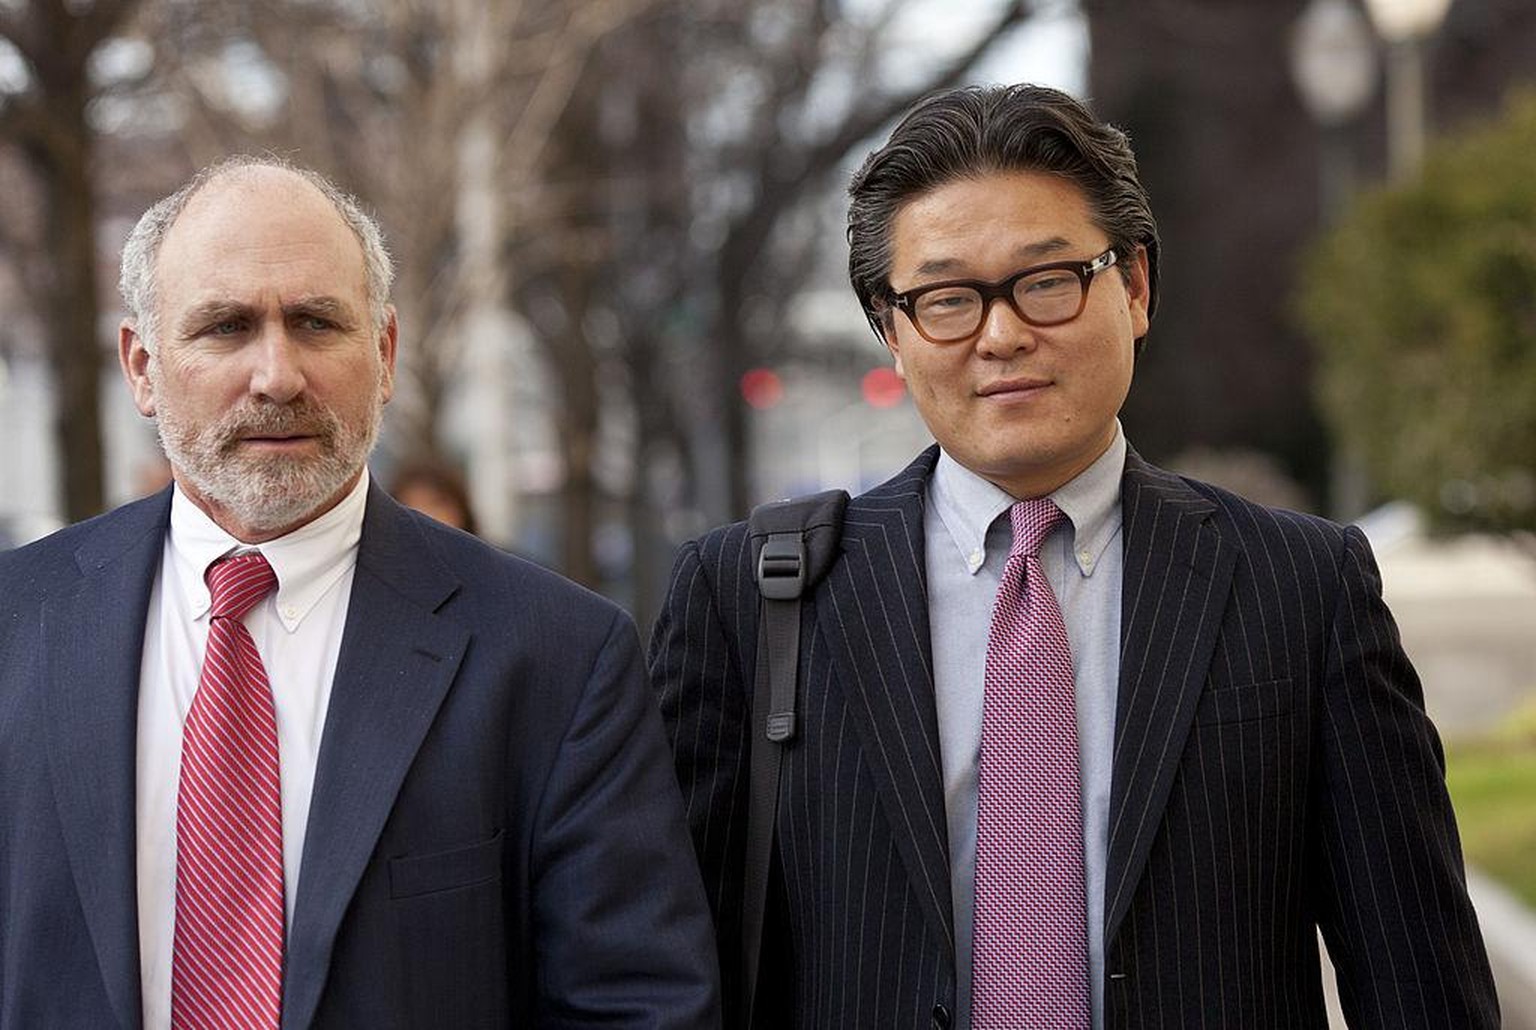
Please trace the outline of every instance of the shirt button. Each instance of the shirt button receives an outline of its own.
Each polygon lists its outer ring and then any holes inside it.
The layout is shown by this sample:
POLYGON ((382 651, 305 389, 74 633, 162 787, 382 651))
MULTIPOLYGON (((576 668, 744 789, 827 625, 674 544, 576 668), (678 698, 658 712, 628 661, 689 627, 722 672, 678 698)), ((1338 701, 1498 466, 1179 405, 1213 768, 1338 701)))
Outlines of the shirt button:
POLYGON ((281 607, 281 615, 288 620, 297 619, 298 611, 296 607, 290 605, 281 607))

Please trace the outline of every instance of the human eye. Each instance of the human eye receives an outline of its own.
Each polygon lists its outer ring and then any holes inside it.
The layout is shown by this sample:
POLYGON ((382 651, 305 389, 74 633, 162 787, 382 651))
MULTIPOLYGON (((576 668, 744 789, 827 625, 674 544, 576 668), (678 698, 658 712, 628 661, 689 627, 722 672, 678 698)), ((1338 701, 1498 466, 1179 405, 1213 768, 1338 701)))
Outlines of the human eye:
POLYGON ((979 297, 975 290, 968 287, 949 287, 930 291, 923 294, 917 299, 916 304, 919 315, 948 316, 973 310, 979 302, 979 297))
POLYGON ((1069 272, 1062 270, 1047 270, 1025 278, 1018 285, 1017 289, 1027 294, 1038 295, 1046 295, 1077 289, 1077 277, 1069 272))
POLYGON ((203 336, 215 338, 229 338, 237 335, 245 329, 245 324, 243 320, 233 317, 219 319, 209 322, 201 332, 203 336))
POLYGON ((284 310, 284 317, 291 331, 315 337, 322 337, 352 332, 354 325, 345 307, 323 299, 318 301, 294 304, 284 310))

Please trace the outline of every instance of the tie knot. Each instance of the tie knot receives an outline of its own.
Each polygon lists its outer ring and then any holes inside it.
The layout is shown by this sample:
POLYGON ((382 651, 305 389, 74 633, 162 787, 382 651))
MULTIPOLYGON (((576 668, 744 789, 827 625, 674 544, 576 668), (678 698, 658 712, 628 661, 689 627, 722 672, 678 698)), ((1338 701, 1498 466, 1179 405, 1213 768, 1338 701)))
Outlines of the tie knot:
POLYGON ((209 566, 205 578, 210 591, 212 617, 240 619, 277 585, 277 578, 267 559, 257 551, 218 559, 209 566))
POLYGON ((1052 500, 1047 497, 1017 501, 1009 511, 1013 535, 1010 555, 1022 554, 1030 557, 1037 556, 1042 540, 1065 516, 1052 500))

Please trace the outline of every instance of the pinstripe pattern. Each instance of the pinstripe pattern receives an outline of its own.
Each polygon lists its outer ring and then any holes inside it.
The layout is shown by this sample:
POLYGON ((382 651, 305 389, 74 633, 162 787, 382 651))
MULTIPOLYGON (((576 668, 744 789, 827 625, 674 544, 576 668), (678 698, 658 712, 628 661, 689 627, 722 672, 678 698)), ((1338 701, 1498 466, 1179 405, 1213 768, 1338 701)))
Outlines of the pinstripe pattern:
MULTIPOLYGON (((1230 494, 1156 470, 1131 453, 1123 482, 1124 602, 1106 892, 1108 1027, 1324 1028, 1315 927, 1322 926, 1354 1027, 1480 1029, 1499 1025, 1485 952, 1464 888, 1460 848, 1444 786, 1441 746, 1422 710, 1422 694, 1380 595, 1379 577, 1363 535, 1322 520, 1261 508, 1230 494)), ((933 448, 891 481, 849 503, 841 557, 806 602, 802 640, 803 732, 787 755, 763 992, 782 1007, 764 1025, 828 1028, 943 1026, 954 1003, 953 930, 922 552, 923 488, 937 454, 933 448)), ((721 528, 681 550, 649 655, 726 959, 727 1025, 739 1025, 735 963, 747 781, 745 750, 757 600, 744 524, 721 528)))

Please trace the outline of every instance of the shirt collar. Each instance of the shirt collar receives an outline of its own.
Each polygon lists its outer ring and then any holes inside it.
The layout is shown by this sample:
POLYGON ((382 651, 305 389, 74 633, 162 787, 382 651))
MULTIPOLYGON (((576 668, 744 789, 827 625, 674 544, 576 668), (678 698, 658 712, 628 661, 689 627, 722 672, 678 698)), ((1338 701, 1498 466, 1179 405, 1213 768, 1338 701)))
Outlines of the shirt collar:
MULTIPOLYGON (((1073 557, 1083 577, 1090 576, 1107 546, 1121 526, 1120 493, 1127 446, 1123 431, 1117 419, 1115 437, 1106 451, 1079 475, 1049 495, 1070 521, 1073 533, 1073 557)), ((1017 500, 1001 488, 958 463, 942 450, 930 484, 932 503, 969 574, 975 575, 986 561, 986 534, 991 524, 1017 500)))
POLYGON ((204 577, 208 565, 227 554, 258 551, 266 557, 277 576, 276 613, 287 631, 293 633, 330 587, 355 563, 370 478, 366 466, 353 489, 329 511, 283 536, 257 545, 244 544, 226 532, 176 486, 173 491, 168 543, 184 595, 191 600, 191 615, 198 620, 207 616, 210 600, 204 577))

